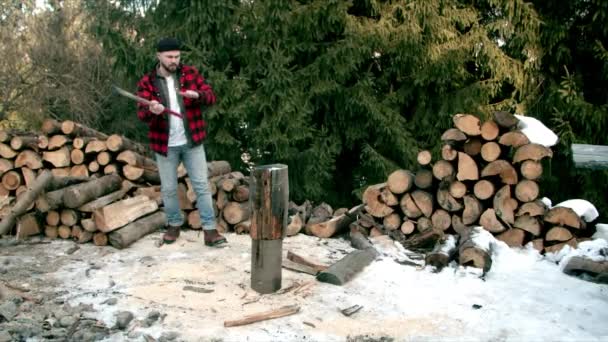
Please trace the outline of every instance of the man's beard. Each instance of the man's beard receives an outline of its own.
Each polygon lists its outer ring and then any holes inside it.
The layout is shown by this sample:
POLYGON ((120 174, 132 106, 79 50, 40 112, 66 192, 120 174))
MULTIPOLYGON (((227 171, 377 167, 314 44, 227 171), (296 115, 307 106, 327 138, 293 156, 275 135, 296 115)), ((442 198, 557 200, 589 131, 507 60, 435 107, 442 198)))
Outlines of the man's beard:
POLYGON ((171 73, 176 71, 177 65, 178 64, 173 64, 167 65, 163 63, 161 63, 161 65, 166 71, 171 72, 171 73))

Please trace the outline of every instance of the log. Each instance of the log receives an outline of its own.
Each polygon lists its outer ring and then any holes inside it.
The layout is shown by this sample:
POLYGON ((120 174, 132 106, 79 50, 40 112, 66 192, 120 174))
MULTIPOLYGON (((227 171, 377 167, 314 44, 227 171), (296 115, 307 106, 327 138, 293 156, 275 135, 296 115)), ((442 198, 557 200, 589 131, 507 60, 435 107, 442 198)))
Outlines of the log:
POLYGON ((547 207, 541 200, 535 200, 535 201, 522 204, 519 208, 515 216, 519 216, 527 214, 531 216, 544 216, 548 208, 547 207))
POLYGON ((463 224, 467 225, 471 225, 476 222, 477 222, 481 215, 483 210, 482 206, 478 199, 470 195, 464 196, 464 201, 465 207, 462 216, 462 220, 463 224))
POLYGON ((573 236, 572 234, 567 228, 559 226, 557 226, 552 228, 546 233, 545 238, 546 241, 557 241, 562 242, 570 240, 574 237, 573 236))
POLYGON ((83 219, 80 223, 84 230, 93 233, 95 232, 98 231, 98 230, 93 219, 94 218, 88 218, 87 219, 83 219))
POLYGON ((575 238, 572 239, 565 242, 559 243, 553 245, 547 246, 544 247, 545 254, 550 253, 557 253, 567 245, 573 248, 577 248, 578 244, 575 238))
POLYGON ((530 143, 529 139, 526 135, 519 131, 512 131, 504 134, 499 138, 499 144, 510 147, 517 148, 530 143))
POLYGON ((459 248, 459 264, 465 266, 471 266, 482 269, 484 273, 487 273, 490 269, 492 265, 491 254, 491 246, 488 239, 481 237, 484 233, 477 227, 465 230, 461 236, 459 248))
POLYGON ((532 247, 538 251, 540 253, 542 253, 544 248, 544 242, 542 238, 538 238, 540 239, 535 239, 531 241, 532 247))
POLYGON ((71 236, 71 227, 64 225, 59 225, 57 229, 58 235, 60 238, 65 239, 69 239, 71 236))
POLYGON ((477 164, 469 155, 465 153, 459 152, 458 155, 458 172, 456 177, 459 181, 472 180, 479 180, 479 172, 477 164))
POLYGON ((39 135, 38 138, 38 148, 41 149, 46 149, 48 148, 49 140, 47 136, 43 135, 39 135))
POLYGON ((60 220, 62 224, 68 226, 72 226, 79 222, 80 216, 80 215, 76 210, 70 209, 62 209, 60 215, 60 220))
POLYGON ((522 247, 524 242, 525 234, 524 230, 516 228, 512 228, 496 236, 496 239, 504 242, 510 247, 522 247))
POLYGON ((458 151, 450 144, 445 144, 442 146, 441 153, 442 159, 448 161, 452 161, 456 159, 458 155, 458 151))
POLYGON ((437 201, 440 207, 450 212, 460 211, 463 207, 462 203, 458 200, 453 197, 449 192, 449 190, 445 189, 439 188, 437 192, 437 201))
POLYGON ((50 136, 48 143, 47 149, 52 151, 60 148, 65 146, 67 144, 72 142, 72 140, 64 135, 55 135, 51 137, 50 136))
POLYGON ((23 183, 22 179, 21 174, 16 171, 12 170, 3 174, 2 179, 2 184, 4 188, 10 191, 15 190, 23 183))
POLYGON ((488 120, 483 122, 481 126, 481 137, 487 141, 492 141, 496 139, 500 133, 498 124, 492 120, 488 120))
POLYGON ((18 154, 16 158, 14 163, 16 168, 26 166, 33 170, 37 170, 43 167, 42 159, 40 155, 34 151, 30 150, 24 150, 18 154))
POLYGON ((202 228, 202 224, 200 219, 200 215, 198 210, 193 210, 188 213, 187 218, 187 222, 189 227, 193 229, 200 229, 202 228))
POLYGON ((433 228, 433 225, 431 219, 423 216, 419 218, 418 219, 416 224, 418 232, 423 232, 425 231, 433 228))
POLYGON ((104 246, 108 245, 108 235, 105 233, 98 231, 93 234, 93 241, 94 245, 99 246, 104 246))
POLYGON ((328 238, 340 233, 346 230, 351 223, 356 220, 357 214, 362 210, 364 205, 361 204, 352 208, 346 213, 339 216, 334 217, 324 222, 308 224, 306 229, 312 234, 318 237, 324 238, 328 238))
POLYGON ((36 176, 35 172, 27 167, 22 167, 21 169, 21 173, 23 177, 24 182, 26 187, 29 187, 35 182, 36 176))
POLYGON ((83 183, 72 185, 65 189, 63 196, 64 205, 68 208, 77 208, 90 201, 97 198, 119 189, 121 186, 122 180, 120 176, 115 174, 109 175, 83 183))
POLYGON ((231 172, 231 168, 230 164, 226 161, 220 161, 222 160, 218 161, 212 161, 208 163, 207 162, 208 172, 208 177, 214 177, 229 173, 231 172))
POLYGON ((469 114, 457 114, 453 116, 453 120, 454 126, 464 133, 469 136, 477 136, 481 135, 481 124, 479 118, 473 115, 469 114))
POLYGON ((470 156, 477 156, 481 151, 482 143, 481 139, 477 138, 469 138, 465 143, 463 147, 463 152, 470 156))
POLYGON ((534 180, 539 179, 543 172, 543 168, 541 163, 537 161, 530 160, 526 160, 521 164, 520 171, 522 175, 525 179, 532 180, 534 180))
POLYGON ((506 227, 499 221, 493 208, 489 208, 484 211, 479 220, 479 224, 485 229, 492 233, 500 233, 506 230, 506 227))
POLYGON ((466 195, 467 191, 467 187, 466 186, 463 182, 459 181, 452 181, 449 185, 449 191, 450 195, 457 199, 462 198, 466 195))
MULTIPOLYGON (((421 216, 422 212, 415 203, 410 193, 407 193, 401 198, 400 203, 400 207, 403 213, 409 218, 415 219, 421 216)), ((367 211, 367 206, 366 209, 367 211)))
POLYGON ((81 183, 90 180, 90 177, 75 176, 77 177, 72 176, 64 177, 55 177, 54 175, 47 187, 46 190, 50 192, 56 190, 72 185, 81 183))
POLYGON ((417 160, 420 165, 425 166, 430 164, 432 160, 432 155, 430 151, 426 150, 421 150, 417 155, 417 160))
POLYGON ((23 215, 19 217, 17 221, 16 238, 21 239, 34 235, 40 234, 42 231, 42 227, 37 217, 36 213, 31 212, 23 215))
POLYGON ((116 202, 96 210, 93 212, 93 216, 97 229, 105 233, 107 233, 124 226, 140 218, 141 217, 154 212, 158 210, 158 205, 156 201, 152 200, 147 197, 142 195, 129 198, 116 202))
POLYGON ((125 150, 118 154, 116 160, 135 167, 153 169, 153 170, 157 169, 157 165, 156 165, 155 161, 142 155, 130 150, 125 150))
POLYGON ((413 221, 409 220, 404 220, 401 225, 400 228, 401 232, 406 235, 413 233, 416 228, 416 227, 413 221))
POLYGON ((467 140, 467 136, 463 132, 456 128, 450 128, 443 133, 441 137, 441 140, 445 142, 458 142, 467 140))
POLYGON ((401 169, 392 172, 388 177, 387 182, 387 187, 392 193, 397 194, 402 194, 411 189, 414 182, 414 175, 410 171, 401 169))
POLYGON ((43 152, 42 159, 50 163, 55 167, 58 168, 70 166, 71 162, 71 157, 70 150, 65 146, 55 151, 47 151, 43 152))
POLYGON ((122 167, 123 174, 128 180, 135 181, 140 180, 140 179, 152 184, 160 184, 160 175, 156 169, 147 169, 134 166, 127 164, 122 167))
POLYGON ((96 160, 100 166, 105 166, 109 164, 112 160, 112 157, 110 153, 106 151, 104 151, 99 153, 98 153, 96 157, 96 160))
POLYGON ((141 238, 159 229, 165 225, 166 219, 166 214, 162 211, 157 211, 150 215, 146 216, 126 225, 120 229, 114 231, 109 234, 109 241, 112 246, 118 249, 126 248, 141 238))
POLYGON ((344 285, 353 278, 357 274, 374 261, 378 254, 374 248, 369 248, 362 250, 355 250, 351 252, 325 270, 319 273, 316 278, 318 281, 335 285, 344 285))
POLYGON ((573 209, 565 207, 554 207, 547 211, 544 217, 544 221, 558 226, 565 226, 577 229, 584 229, 586 226, 585 222, 582 219, 573 209))
POLYGON ((522 202, 529 202, 533 201, 537 199, 539 195, 539 188, 538 184, 534 181, 525 179, 517 183, 515 190, 515 197, 522 202))
POLYGON ((76 123, 70 120, 66 120, 61 123, 61 129, 64 134, 72 136, 88 136, 95 137, 102 140, 106 140, 108 137, 106 134, 102 133, 84 125, 76 123))
POLYGON ((273 319, 291 315, 298 313, 300 311, 300 307, 296 305, 292 305, 288 306, 285 306, 278 309, 254 314, 245 317, 241 319, 224 321, 224 327, 230 327, 246 325, 254 323, 261 321, 273 319))
POLYGON ((17 154, 17 152, 15 151, 9 146, 3 143, 0 143, 0 157, 7 159, 14 159, 17 154))
POLYGON ((395 194, 387 187, 386 187, 381 190, 381 201, 385 204, 389 206, 394 206, 398 204, 399 200, 395 194))
POLYGON ((432 171, 435 178, 441 181, 443 180, 454 176, 454 169, 453 165, 449 162, 444 160, 438 160, 433 166, 432 171))
POLYGON ((233 225, 244 221, 249 219, 251 215, 251 211, 249 203, 245 203, 231 201, 227 203, 222 212, 223 217, 226 221, 228 223, 233 225))
POLYGON ((84 177, 89 178, 89 171, 87 166, 83 165, 75 165, 69 169, 69 177, 84 177))
POLYGON ((513 227, 521 229, 530 233, 535 237, 541 236, 542 227, 540 221, 536 217, 526 214, 517 217, 514 222, 513 227))
POLYGON ((0 175, 4 174, 4 173, 13 169, 14 168, 14 164, 12 160, 7 159, 3 158, 0 158, 0 175))
POLYGON ((11 148, 16 151, 26 148, 26 147, 35 151, 38 151, 39 147, 38 146, 39 141, 37 136, 15 136, 11 138, 10 143, 11 148))
POLYGON ((330 267, 326 265, 317 261, 314 261, 299 255, 291 251, 287 251, 287 259, 296 263, 307 266, 314 270, 317 273, 327 270, 330 267))
POLYGON ((497 111, 493 113, 492 117, 494 122, 496 122, 499 126, 507 129, 511 129, 519 123, 519 120, 512 114, 508 112, 502 111, 497 111))
POLYGON ((304 220, 299 212, 295 212, 295 214, 290 216, 289 217, 288 225, 286 231, 286 235, 288 236, 292 236, 297 235, 301 231, 304 226, 304 220))
POLYGON ((251 221, 249 220, 245 220, 245 221, 238 223, 235 225, 234 226, 234 230, 236 234, 249 234, 251 226, 251 221))
POLYGON ((250 195, 249 187, 246 185, 240 185, 236 186, 232 193, 232 199, 235 201, 240 202, 244 202, 249 200, 249 193, 250 195))
POLYGON ((495 142, 488 142, 484 144, 483 144, 481 148, 481 155, 482 159, 488 162, 491 162, 496 160, 500 157, 501 153, 501 149, 499 145, 495 142))
POLYGON ((46 223, 51 226, 58 226, 60 222, 60 215, 58 211, 52 210, 46 213, 46 223))
MULTIPOLYGON (((451 227, 451 216, 446 210, 440 209, 436 209, 431 216, 432 227, 445 231, 451 227)), ((386 228, 386 223, 385 226, 386 228)))
POLYGON ((426 229, 419 233, 413 235, 404 241, 401 242, 403 246, 407 249, 414 251, 427 251, 433 248, 436 244, 444 235, 443 231, 436 229, 426 229))
POLYGON ((116 134, 112 134, 107 138, 106 143, 108 149, 113 152, 117 152, 125 150, 130 150, 142 155, 146 154, 146 150, 144 146, 129 139, 123 136, 116 134))
POLYGON ((41 129, 44 134, 50 135, 61 132, 61 124, 59 121, 52 119, 48 118, 43 121, 41 129))
POLYGON ((513 165, 505 160, 496 160, 491 162, 483 168, 481 173, 481 177, 489 177, 498 175, 503 183, 512 185, 517 184, 518 180, 517 172, 513 165))
POLYGON ((433 183, 433 175, 431 171, 426 169, 421 169, 416 172, 414 180, 414 184, 417 188, 422 189, 427 189, 431 187, 433 183))
POLYGON ((574 256, 569 259, 566 265, 563 269, 563 272, 569 275, 577 275, 581 273, 586 273, 592 276, 603 275, 608 274, 608 261, 604 260, 600 261, 596 260, 583 256, 574 256))
MULTIPOLYGON (((79 234, 78 239, 75 241, 80 244, 90 242, 93 238, 94 233, 90 232, 86 230, 81 230, 79 234)), ((76 226, 72 228, 76 228, 78 226, 76 226)))
POLYGON ((177 194, 178 200, 180 207, 180 209, 187 211, 194 209, 194 207, 193 202, 190 201, 187 196, 187 188, 185 184, 180 182, 177 186, 177 194))
MULTIPOLYGON (((98 198, 83 205, 78 208, 79 211, 84 212, 92 212, 103 207, 121 199, 134 187, 133 183, 127 181, 123 181, 120 189, 115 191, 104 196, 98 198)), ((155 201, 156 201, 156 195, 152 197, 148 197, 155 201)))
POLYGON ((530 160, 539 161, 547 157, 551 158, 553 155, 551 149, 539 144, 531 143, 517 148, 513 157, 513 162, 516 163, 522 162, 526 160, 530 160))
POLYGON ((90 142, 94 140, 97 140, 97 138, 93 137, 76 137, 75 139, 74 137, 72 144, 74 149, 84 149, 86 145, 90 142))
POLYGON ((512 201, 510 187, 508 184, 499 189, 493 199, 493 207, 495 211, 497 216, 505 223, 509 225, 514 223, 514 212, 515 208, 512 201))
POLYGON ((446 235, 438 241, 431 252, 426 255, 425 260, 425 264, 429 265, 434 267, 436 272, 440 271, 449 264, 454 257, 457 251, 457 237, 454 235, 446 235))
POLYGON ((413 201, 420 210, 425 217, 430 218, 433 212, 434 207, 433 204, 434 202, 433 195, 425 191, 421 190, 416 190, 411 193, 413 201))
POLYGON ((7 216, 4 217, 0 223, 0 236, 5 235, 10 232, 19 216, 23 215, 52 179, 52 174, 45 169, 37 178, 34 184, 29 188, 25 194, 18 199, 7 216))
POLYGON ((494 184, 487 180, 483 179, 478 181, 474 184, 474 186, 473 190, 475 197, 476 197, 481 200, 485 200, 491 198, 494 194, 495 191, 494 184))
POLYGON ((382 183, 370 186, 365 190, 362 196, 362 201, 366 206, 366 211, 370 214, 375 217, 381 218, 390 214, 395 210, 381 201, 381 191, 386 185, 386 183, 382 183))
POLYGON ((44 233, 45 236, 51 239, 56 239, 58 236, 58 227, 56 226, 45 226, 44 233))
POLYGON ((400 228, 402 222, 401 217, 398 213, 393 213, 389 215, 384 217, 382 222, 384 227, 389 230, 395 230, 400 228))
POLYGON ((95 160, 96 161, 92 161, 88 164, 88 168, 90 172, 94 173, 98 172, 100 167, 97 161, 95 160))

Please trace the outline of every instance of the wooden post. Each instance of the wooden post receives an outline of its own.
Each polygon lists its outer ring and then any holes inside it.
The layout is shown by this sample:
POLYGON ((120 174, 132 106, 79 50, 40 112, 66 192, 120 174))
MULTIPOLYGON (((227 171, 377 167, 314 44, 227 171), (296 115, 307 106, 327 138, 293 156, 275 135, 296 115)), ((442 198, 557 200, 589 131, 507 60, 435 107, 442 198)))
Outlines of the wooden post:
POLYGON ((256 167, 253 171, 251 179, 250 201, 252 211, 250 233, 252 241, 251 286, 255 291, 264 294, 275 292, 281 288, 282 274, 282 240, 285 234, 287 225, 289 192, 288 181, 288 166, 281 164, 274 164, 256 167))

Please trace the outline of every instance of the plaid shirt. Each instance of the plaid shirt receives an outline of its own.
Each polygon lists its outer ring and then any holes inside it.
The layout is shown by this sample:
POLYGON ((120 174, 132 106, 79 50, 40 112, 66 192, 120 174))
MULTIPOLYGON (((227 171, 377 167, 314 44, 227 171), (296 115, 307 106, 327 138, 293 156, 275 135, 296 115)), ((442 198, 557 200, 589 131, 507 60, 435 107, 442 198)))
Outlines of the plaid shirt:
MULTIPOLYGON (((198 91, 199 95, 198 99, 183 98, 183 104, 185 108, 184 123, 188 140, 194 145, 198 145, 202 143, 206 136, 206 123, 203 118, 201 106, 205 105, 210 106, 216 102, 216 97, 211 87, 205 81, 197 69, 191 66, 180 64, 176 72, 179 77, 179 85, 181 91, 190 90, 198 91)), ((169 121, 168 114, 156 115, 150 111, 148 106, 140 103, 137 104, 137 114, 139 119, 148 124, 149 128, 148 136, 150 147, 153 151, 166 156, 168 150, 169 130, 169 121)), ((168 99, 164 98, 161 88, 160 82, 156 68, 143 76, 138 83, 138 88, 137 95, 148 100, 155 100, 161 103, 168 108, 168 99)))

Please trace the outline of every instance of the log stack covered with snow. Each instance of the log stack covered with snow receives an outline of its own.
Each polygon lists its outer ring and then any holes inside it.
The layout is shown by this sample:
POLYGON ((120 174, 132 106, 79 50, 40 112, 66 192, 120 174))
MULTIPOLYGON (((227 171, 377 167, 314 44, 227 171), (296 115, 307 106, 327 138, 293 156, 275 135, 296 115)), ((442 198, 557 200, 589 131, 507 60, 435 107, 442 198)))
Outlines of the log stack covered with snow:
MULTIPOLYGON (((0 131, 0 219, 0 235, 13 233, 19 238, 42 233, 49 237, 71 238, 79 242, 93 241, 97 245, 111 244, 121 249, 148 233, 156 230, 165 224, 165 216, 161 210, 160 181, 155 161, 146 156, 146 147, 118 135, 108 135, 71 121, 60 122, 49 119, 43 123, 42 134, 17 131, 0 131), (37 184, 43 188, 34 193, 30 190, 37 184), (41 177, 45 170, 51 177, 41 177)), ((220 231, 235 230, 246 233, 249 211, 246 204, 249 196, 248 181, 242 173, 232 171, 229 163, 225 161, 213 161, 208 164, 208 174, 220 231)), ((185 168, 180 164, 179 173, 178 197, 190 228, 200 229, 201 225, 198 213, 194 205, 196 198, 185 168)))
POLYGON ((541 193, 538 181, 543 172, 543 160, 552 157, 552 150, 548 147, 531 141, 522 131, 517 117, 507 112, 496 112, 490 120, 482 121, 474 115, 458 114, 453 116, 453 127, 444 132, 441 138, 443 145, 438 160, 433 160, 431 151, 420 151, 418 155, 419 168, 414 172, 407 170, 397 170, 390 174, 385 182, 368 187, 362 197, 364 208, 351 228, 370 235, 388 234, 407 248, 433 250, 427 262, 435 263, 440 259, 444 262, 457 255, 461 264, 471 264, 481 268, 489 267, 489 246, 479 246, 474 237, 480 233, 475 227, 481 227, 511 247, 519 247, 531 242, 540 252, 557 252, 566 244, 576 246, 579 237, 588 237, 585 222, 573 209, 561 206, 550 208, 540 199, 541 193), (460 237, 457 243, 447 234, 460 237))

